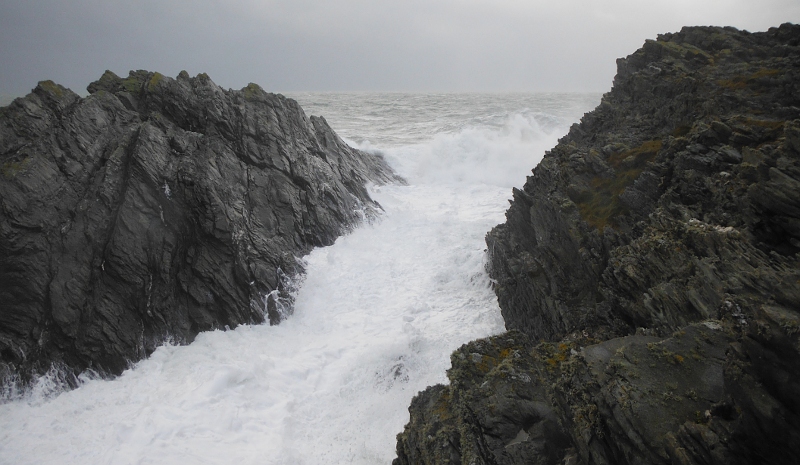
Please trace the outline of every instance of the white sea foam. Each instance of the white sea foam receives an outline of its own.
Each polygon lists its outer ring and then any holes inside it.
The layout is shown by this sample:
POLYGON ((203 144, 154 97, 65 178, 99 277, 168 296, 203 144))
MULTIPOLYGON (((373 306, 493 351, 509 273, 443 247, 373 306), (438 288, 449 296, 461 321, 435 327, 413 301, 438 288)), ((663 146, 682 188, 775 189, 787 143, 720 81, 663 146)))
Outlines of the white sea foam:
MULTIPOLYGON (((548 121, 546 117, 527 110, 489 113, 473 110, 466 118, 458 113, 431 123, 400 118, 424 134, 411 137, 402 131, 401 123, 378 121, 371 132, 346 132, 345 137, 362 147, 381 151, 410 181, 408 186, 373 187, 372 194, 387 211, 377 222, 357 229, 330 247, 314 250, 307 258, 307 274, 296 297, 294 314, 278 326, 243 326, 234 330, 203 333, 189 347, 166 345, 116 379, 109 381, 86 378, 80 388, 54 396, 45 392, 0 405, 0 464, 229 464, 387 464, 394 456, 394 438, 408 420, 407 406, 414 394, 428 385, 444 382, 450 352, 466 341, 503 331, 503 323, 484 268, 484 234, 502 220, 511 185, 521 185, 523 177, 571 120, 548 121)), ((381 105, 350 109, 379 119, 381 105)), ((409 105, 403 99, 394 106, 409 105)))
POLYGON ((454 133, 439 133, 430 141, 387 150, 388 158, 401 173, 415 182, 446 184, 458 183, 465 184, 481 183, 504 187, 521 186, 533 168, 541 159, 546 149, 553 146, 558 135, 543 128, 534 115, 518 114, 507 116, 499 127, 485 126, 468 126, 454 133))

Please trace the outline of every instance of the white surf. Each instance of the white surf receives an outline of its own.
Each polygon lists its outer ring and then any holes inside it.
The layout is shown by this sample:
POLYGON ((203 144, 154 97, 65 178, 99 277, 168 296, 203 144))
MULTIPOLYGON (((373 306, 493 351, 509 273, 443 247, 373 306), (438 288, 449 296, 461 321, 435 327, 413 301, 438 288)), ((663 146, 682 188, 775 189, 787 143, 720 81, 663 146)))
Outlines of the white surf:
POLYGON ((297 292, 294 314, 277 326, 242 326, 234 330, 203 333, 190 346, 164 346, 114 380, 85 379, 79 389, 54 393, 44 376, 37 389, 23 398, 0 404, 0 464, 387 464, 394 458, 395 436, 408 420, 407 408, 413 396, 428 385, 445 382, 450 352, 465 342, 505 330, 485 269, 484 234, 503 219, 512 186, 521 186, 533 166, 579 116, 599 101, 599 95, 550 95, 295 94, 308 114, 321 114, 350 144, 383 156, 410 182, 408 186, 374 186, 370 192, 386 211, 375 224, 361 226, 329 247, 317 249, 306 258, 307 273, 297 292))

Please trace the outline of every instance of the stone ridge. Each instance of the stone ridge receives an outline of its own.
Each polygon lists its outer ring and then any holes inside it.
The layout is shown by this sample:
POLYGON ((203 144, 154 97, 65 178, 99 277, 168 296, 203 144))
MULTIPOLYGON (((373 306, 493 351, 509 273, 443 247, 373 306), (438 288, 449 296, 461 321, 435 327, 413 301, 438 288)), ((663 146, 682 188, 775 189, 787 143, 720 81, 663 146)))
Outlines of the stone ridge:
POLYGON ((467 344, 453 354, 448 386, 428 388, 411 403, 411 421, 398 437, 396 465, 413 463, 514 464, 702 464, 797 463, 800 459, 800 191, 800 25, 786 24, 755 35, 731 28, 691 27, 651 40, 629 57, 619 60, 613 89, 545 156, 521 190, 516 189, 505 222, 488 233, 489 270, 509 333, 467 344))
POLYGON ((364 184, 401 181, 381 158, 349 148, 320 117, 307 117, 296 101, 266 92, 253 83, 238 91, 221 89, 204 74, 192 78, 184 71, 174 79, 153 72, 133 71, 125 79, 108 71, 89 87, 86 99, 50 81, 41 81, 31 94, 0 110, 0 376, 27 379, 56 365, 74 373, 89 368, 104 374, 117 374, 167 340, 187 344, 201 331, 265 321, 278 323, 285 303, 281 294, 288 277, 302 271, 297 259, 316 246, 330 245, 353 224, 374 214, 379 207, 369 196, 364 184))

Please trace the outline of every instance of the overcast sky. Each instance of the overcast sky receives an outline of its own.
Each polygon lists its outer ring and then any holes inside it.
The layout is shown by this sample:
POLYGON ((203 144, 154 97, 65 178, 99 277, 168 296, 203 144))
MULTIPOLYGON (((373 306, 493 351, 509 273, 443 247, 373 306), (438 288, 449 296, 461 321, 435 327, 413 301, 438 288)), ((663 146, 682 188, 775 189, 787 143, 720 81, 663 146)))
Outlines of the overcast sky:
POLYGON ((607 91, 615 72, 615 59, 629 54, 660 33, 678 31, 683 25, 729 25, 755 32, 786 22, 800 23, 800 0, 547 0, 125 0, 0 0, 0 95, 24 95, 41 80, 50 79, 83 94, 87 85, 108 69, 125 77, 130 69, 147 69, 175 77, 183 68, 193 75, 204 71, 220 86, 239 89, 252 81, 271 91, 607 91))

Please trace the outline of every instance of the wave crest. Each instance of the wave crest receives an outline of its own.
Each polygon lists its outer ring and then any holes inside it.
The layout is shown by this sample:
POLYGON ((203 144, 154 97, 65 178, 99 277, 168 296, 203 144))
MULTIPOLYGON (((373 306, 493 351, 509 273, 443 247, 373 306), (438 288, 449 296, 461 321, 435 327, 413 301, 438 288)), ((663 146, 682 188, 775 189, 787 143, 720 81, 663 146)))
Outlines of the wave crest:
POLYGON ((565 132, 566 126, 555 122, 550 115, 524 112, 507 115, 494 125, 483 121, 469 124, 453 132, 440 132, 425 142, 380 150, 367 140, 353 144, 358 148, 371 153, 383 155, 409 182, 417 184, 470 184, 479 183, 503 187, 521 186, 530 172, 542 158, 545 151, 555 145, 559 136, 565 132))

